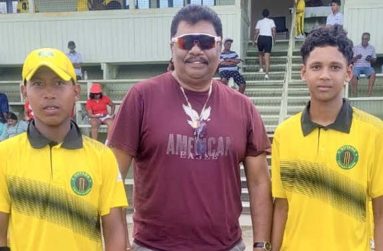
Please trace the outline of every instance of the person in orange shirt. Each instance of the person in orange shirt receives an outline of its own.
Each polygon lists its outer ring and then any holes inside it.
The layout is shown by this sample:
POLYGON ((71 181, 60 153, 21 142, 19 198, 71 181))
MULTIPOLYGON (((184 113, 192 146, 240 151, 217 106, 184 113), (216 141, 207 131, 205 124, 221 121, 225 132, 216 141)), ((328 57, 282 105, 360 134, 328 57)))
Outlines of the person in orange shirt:
POLYGON ((98 83, 93 83, 90 90, 89 98, 86 103, 86 109, 89 119, 91 127, 91 136, 94 140, 98 138, 98 130, 101 124, 106 124, 109 132, 113 121, 115 109, 115 105, 110 98, 102 93, 102 86, 98 83), (110 106, 110 112, 108 112, 108 106, 110 106))

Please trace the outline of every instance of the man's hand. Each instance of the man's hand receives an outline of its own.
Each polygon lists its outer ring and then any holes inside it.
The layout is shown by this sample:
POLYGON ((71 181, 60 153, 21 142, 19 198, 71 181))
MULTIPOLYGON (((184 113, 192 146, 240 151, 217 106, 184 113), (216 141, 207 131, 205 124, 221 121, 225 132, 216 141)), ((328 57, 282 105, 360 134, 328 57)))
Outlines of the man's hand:
POLYGON ((357 59, 361 59, 362 57, 361 53, 360 55, 359 53, 356 57, 357 59))
POLYGON ((372 56, 370 55, 369 55, 364 59, 369 62, 372 60, 372 56))

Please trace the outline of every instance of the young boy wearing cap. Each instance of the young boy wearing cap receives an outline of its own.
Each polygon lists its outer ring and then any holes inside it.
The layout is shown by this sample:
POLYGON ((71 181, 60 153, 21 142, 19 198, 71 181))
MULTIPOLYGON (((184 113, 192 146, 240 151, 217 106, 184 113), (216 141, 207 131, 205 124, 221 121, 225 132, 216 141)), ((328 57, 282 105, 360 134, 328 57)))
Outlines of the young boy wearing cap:
POLYGON ((98 83, 93 83, 90 90, 89 98, 86 103, 86 109, 88 116, 90 120, 91 128, 91 137, 97 140, 98 136, 98 129, 101 124, 106 124, 109 132, 112 124, 115 109, 115 105, 109 97, 103 94, 101 85, 98 83), (110 112, 108 112, 108 106, 110 106, 110 112))
POLYGON ((126 207, 127 203, 123 185, 113 153, 101 143, 82 135, 76 123, 71 120, 71 115, 75 101, 79 98, 80 90, 72 64, 63 52, 55 49, 45 48, 32 51, 25 60, 22 72, 23 81, 22 92, 27 97, 34 112, 34 118, 29 124, 27 132, 0 143, 0 156, 8 156, 0 161, 0 250, 25 251, 47 250, 66 251, 103 250, 103 242, 106 250, 121 251, 126 249, 124 221, 121 208, 126 207), (7 231, 11 241, 7 243, 7 231))

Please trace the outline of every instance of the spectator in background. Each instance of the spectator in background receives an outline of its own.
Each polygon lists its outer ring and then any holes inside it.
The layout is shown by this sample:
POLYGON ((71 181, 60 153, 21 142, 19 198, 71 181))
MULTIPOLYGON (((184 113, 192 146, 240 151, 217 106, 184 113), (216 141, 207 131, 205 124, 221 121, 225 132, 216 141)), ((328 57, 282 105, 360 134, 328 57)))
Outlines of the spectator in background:
POLYGON ((89 0, 77 0, 77 11, 89 11, 90 7, 91 4, 89 0))
POLYGON ((296 17, 295 30, 295 38, 298 39, 304 39, 305 35, 304 34, 304 30, 305 6, 305 0, 295 0, 296 17))
POLYGON ((340 0, 331 0, 331 9, 332 13, 328 16, 326 21, 326 25, 334 25, 336 24, 344 26, 343 25, 343 14, 340 12, 340 8, 341 4, 340 0))
POLYGON ((26 131, 28 126, 28 124, 24 121, 22 120, 18 120, 18 118, 16 114, 12 112, 9 112, 7 116, 7 121, 5 129, 1 135, 0 136, 0 141, 10 138, 26 131))
POLYGON ((370 37, 370 33, 364 32, 362 35, 362 43, 353 47, 353 56, 354 54, 353 61, 354 65, 353 70, 353 77, 351 81, 352 93, 354 96, 357 95, 357 90, 358 80, 361 74, 365 74, 368 78, 368 96, 371 96, 373 88, 376 78, 376 74, 374 69, 371 64, 375 62, 377 58, 374 46, 369 44, 370 37))
POLYGON ((271 48, 272 50, 273 41, 275 42, 276 31, 276 27, 274 22, 272 19, 268 18, 269 14, 269 10, 265 8, 262 12, 263 18, 256 23, 255 32, 253 41, 253 45, 257 43, 259 54, 259 72, 266 72, 264 77, 267 81, 269 78, 270 58, 271 48))
POLYGON ((68 43, 68 47, 69 51, 67 54, 75 69, 77 80, 81 80, 82 78, 82 72, 81 68, 82 58, 81 54, 76 51, 76 46, 74 41, 69 41, 68 43))
POLYGON ((98 131, 101 124, 106 124, 109 132, 113 121, 115 109, 115 105, 110 98, 102 93, 102 86, 98 83, 93 83, 90 89, 89 99, 86 102, 86 109, 89 119, 91 127, 91 137, 97 140, 98 136, 98 131), (110 112, 108 112, 108 106, 110 106, 110 112))
POLYGON ((8 98, 5 93, 0 92, 0 123, 6 123, 7 115, 9 111, 9 105, 8 98))
POLYGON ((231 47, 233 40, 234 39, 228 38, 224 40, 224 48, 220 55, 219 74, 223 83, 227 85, 230 78, 233 78, 235 83, 239 86, 239 92, 244 93, 245 91, 246 86, 246 82, 244 78, 240 73, 239 70, 238 65, 241 61, 238 56, 238 55, 235 51, 231 51, 231 47))
POLYGON ((24 105, 24 120, 27 121, 31 121, 33 118, 33 113, 32 108, 28 100, 29 99, 26 99, 24 105))

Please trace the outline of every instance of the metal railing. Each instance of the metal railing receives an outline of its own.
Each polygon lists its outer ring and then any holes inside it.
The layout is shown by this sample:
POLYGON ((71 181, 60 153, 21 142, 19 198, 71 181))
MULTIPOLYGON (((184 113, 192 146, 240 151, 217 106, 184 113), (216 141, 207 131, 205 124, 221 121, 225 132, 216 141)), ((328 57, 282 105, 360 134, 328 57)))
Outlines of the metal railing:
POLYGON ((296 8, 292 9, 292 19, 291 23, 290 34, 288 50, 287 57, 286 70, 283 87, 282 86, 281 106, 278 123, 280 124, 286 117, 287 116, 288 96, 288 89, 289 83, 291 80, 292 62, 293 50, 295 43, 295 38, 294 34, 295 30, 295 9, 296 8))

